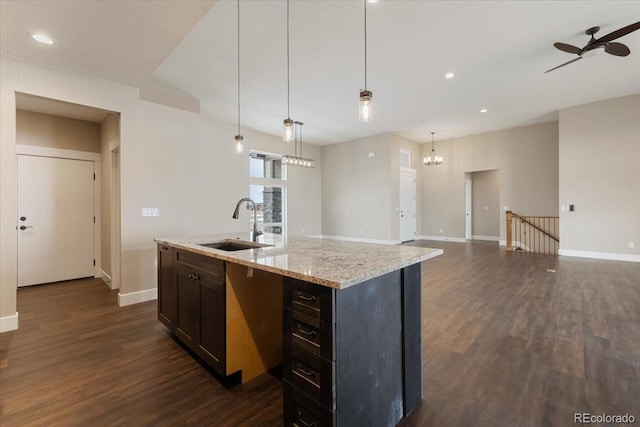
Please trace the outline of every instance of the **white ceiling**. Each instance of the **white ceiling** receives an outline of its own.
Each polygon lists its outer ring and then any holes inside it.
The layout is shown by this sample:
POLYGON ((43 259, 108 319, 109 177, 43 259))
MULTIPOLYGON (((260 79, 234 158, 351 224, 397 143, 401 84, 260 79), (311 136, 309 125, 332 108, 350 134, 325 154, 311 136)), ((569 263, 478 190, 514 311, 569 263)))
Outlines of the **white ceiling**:
MULTIPOLYGON (((381 0, 368 6, 368 87, 374 94, 374 121, 365 124, 357 121, 358 93, 363 86, 363 1, 292 0, 290 5, 291 63, 291 118, 305 122, 305 141, 323 145, 386 132, 395 132, 416 141, 427 141, 431 130, 441 139, 555 120, 558 108, 640 93, 640 30, 617 40, 628 45, 633 53, 626 59, 603 54, 583 60, 547 74, 543 72, 574 57, 551 46, 557 41, 583 46, 589 38, 583 33, 588 27, 600 25, 600 36, 640 20, 640 2, 634 1, 435 1, 381 0), (445 80, 444 73, 455 72, 455 79, 445 80), (481 107, 490 110, 481 115, 481 107)), ((202 109, 228 121, 236 122, 236 2, 231 0, 209 1, 133 1, 17 2, 2 0, 0 46, 3 53, 137 87, 147 83, 201 99, 202 109), (34 30, 46 31, 58 41, 53 50, 38 46, 25 35, 34 30)), ((286 2, 281 0, 241 0, 241 35, 242 123, 258 131, 279 135, 286 114, 286 2)))

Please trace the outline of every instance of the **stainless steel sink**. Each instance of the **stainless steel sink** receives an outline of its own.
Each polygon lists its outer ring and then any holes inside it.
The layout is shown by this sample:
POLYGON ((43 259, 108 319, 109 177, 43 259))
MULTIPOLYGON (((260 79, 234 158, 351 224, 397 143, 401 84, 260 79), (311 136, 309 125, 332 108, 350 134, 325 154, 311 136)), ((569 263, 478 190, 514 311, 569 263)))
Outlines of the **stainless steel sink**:
POLYGON ((251 242, 240 240, 229 240, 231 239, 217 242, 199 244, 199 246, 202 246, 225 251, 236 251, 250 249, 254 249, 273 246, 274 245, 263 244, 255 242, 251 242))

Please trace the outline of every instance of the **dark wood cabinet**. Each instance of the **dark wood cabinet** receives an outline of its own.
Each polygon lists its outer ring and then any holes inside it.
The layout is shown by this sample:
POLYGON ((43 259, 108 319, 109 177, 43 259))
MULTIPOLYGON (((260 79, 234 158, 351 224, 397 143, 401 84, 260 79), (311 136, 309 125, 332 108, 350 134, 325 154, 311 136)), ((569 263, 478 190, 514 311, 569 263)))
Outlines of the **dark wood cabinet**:
POLYGON ((200 319, 198 334, 198 346, 196 351, 207 363, 213 367, 222 375, 226 374, 225 358, 226 352, 226 333, 225 304, 225 283, 209 275, 204 275, 200 281, 199 309, 200 319))
POLYGON ((206 256, 178 248, 160 245, 158 249, 158 318, 203 361, 224 377, 240 372, 241 382, 251 379, 282 362, 284 417, 285 426, 343 427, 364 425, 375 427, 393 426, 410 413, 422 398, 421 355, 421 266, 415 264, 340 290, 206 256))
POLYGON ((174 267, 174 260, 175 254, 173 248, 165 245, 158 245, 157 255, 158 273, 158 319, 171 330, 175 327, 176 315, 177 288, 174 267))
POLYGON ((290 278, 284 278, 283 307, 283 342, 284 418, 286 426, 392 426, 409 413, 421 398, 420 331, 420 266, 416 265, 392 272, 344 289, 338 290, 290 278))
POLYGON ((226 376, 226 316, 225 287, 225 266, 224 261, 211 258, 169 247, 158 245, 158 319, 172 331, 174 335, 190 348, 221 375, 226 376))
POLYGON ((175 268, 176 294, 176 316, 175 327, 173 331, 177 337, 181 339, 185 344, 193 350, 196 350, 196 336, 199 320, 198 300, 200 289, 200 282, 194 278, 197 277, 187 268, 179 266, 175 268))

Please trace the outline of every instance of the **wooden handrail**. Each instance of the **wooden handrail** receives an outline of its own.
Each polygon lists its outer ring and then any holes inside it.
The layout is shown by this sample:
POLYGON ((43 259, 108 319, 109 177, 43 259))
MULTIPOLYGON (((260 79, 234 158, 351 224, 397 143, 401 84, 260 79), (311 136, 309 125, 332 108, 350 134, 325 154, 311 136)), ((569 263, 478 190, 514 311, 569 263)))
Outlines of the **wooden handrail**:
MULTIPOLYGON (((539 227, 528 220, 512 212, 511 211, 512 216, 514 216, 542 233, 547 236, 553 239, 557 242, 559 242, 559 238, 546 231, 540 228, 539 227)), ((533 218, 556 218, 554 217, 530 217, 533 218)))

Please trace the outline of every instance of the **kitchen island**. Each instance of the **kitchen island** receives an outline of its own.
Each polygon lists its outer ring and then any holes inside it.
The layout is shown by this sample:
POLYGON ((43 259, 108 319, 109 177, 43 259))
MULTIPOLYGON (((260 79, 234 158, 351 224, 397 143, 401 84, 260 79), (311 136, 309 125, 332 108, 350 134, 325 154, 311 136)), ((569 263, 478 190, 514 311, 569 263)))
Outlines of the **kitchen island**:
POLYGON ((441 254, 442 250, 403 246, 391 246, 292 236, 283 239, 276 235, 260 236, 260 246, 251 243, 248 232, 220 235, 154 239, 158 244, 158 317, 180 341, 222 376, 240 375, 243 382, 281 363, 283 367, 284 425, 312 426, 393 426, 419 403, 422 397, 420 289, 422 261, 441 254))

